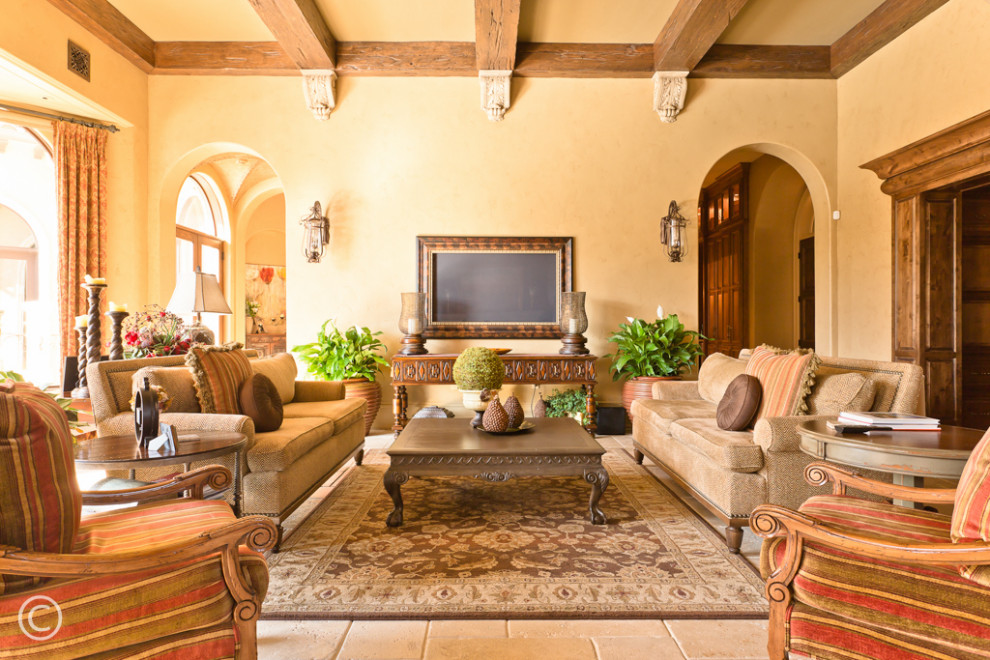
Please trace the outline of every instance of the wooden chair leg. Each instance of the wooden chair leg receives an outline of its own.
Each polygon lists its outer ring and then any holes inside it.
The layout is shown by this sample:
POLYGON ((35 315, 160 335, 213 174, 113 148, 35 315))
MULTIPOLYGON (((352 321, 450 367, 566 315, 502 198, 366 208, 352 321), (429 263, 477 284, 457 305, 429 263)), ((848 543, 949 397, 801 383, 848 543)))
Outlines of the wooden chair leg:
POLYGON ((644 453, 639 450, 634 448, 633 451, 635 460, 637 464, 643 464, 644 458, 644 453))
POLYGON ((768 643, 767 647, 769 660, 788 660, 786 632, 787 618, 787 612, 790 602, 789 592, 785 597, 780 590, 787 590, 779 584, 777 588, 768 588, 769 610, 768 635, 768 643))

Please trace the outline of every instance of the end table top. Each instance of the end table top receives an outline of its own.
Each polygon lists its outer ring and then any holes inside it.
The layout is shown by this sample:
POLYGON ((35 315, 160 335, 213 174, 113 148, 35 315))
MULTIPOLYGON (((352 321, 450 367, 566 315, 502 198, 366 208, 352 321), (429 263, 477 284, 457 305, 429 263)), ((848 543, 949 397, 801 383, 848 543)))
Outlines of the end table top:
POLYGON ((183 431, 178 434, 176 452, 149 452, 147 448, 141 447, 133 434, 102 436, 79 442, 75 448, 75 461, 83 465, 112 469, 116 468, 147 467, 151 464, 156 465, 168 465, 191 462, 224 455, 241 449, 246 443, 247 437, 242 433, 223 431, 183 431))
POLYGON ((414 418, 405 427, 387 452, 389 456, 443 455, 450 454, 515 455, 602 455, 606 450, 572 418, 527 418, 536 426, 532 429, 512 434, 493 434, 471 427, 469 418, 414 418))
POLYGON ((870 434, 840 434, 829 428, 824 420, 816 420, 802 423, 798 425, 799 434, 806 434, 818 440, 855 447, 867 447, 890 454, 944 458, 967 459, 984 434, 983 430, 954 426, 942 425, 940 431, 877 431, 870 434))

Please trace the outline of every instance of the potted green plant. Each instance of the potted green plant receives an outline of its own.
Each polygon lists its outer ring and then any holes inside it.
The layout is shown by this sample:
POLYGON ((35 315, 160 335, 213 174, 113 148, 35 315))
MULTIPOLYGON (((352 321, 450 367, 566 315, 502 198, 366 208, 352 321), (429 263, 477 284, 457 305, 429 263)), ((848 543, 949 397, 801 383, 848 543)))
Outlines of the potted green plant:
POLYGON ((559 390, 555 389, 545 400, 547 417, 571 417, 583 425, 587 407, 587 400, 585 392, 580 389, 559 390))
POLYGON ((293 347, 292 352, 297 353, 306 366, 309 373, 326 380, 344 382, 346 398, 364 398, 368 403, 365 415, 365 435, 369 433, 381 404, 381 394, 379 385, 375 380, 382 366, 388 366, 388 361, 378 353, 387 347, 378 338, 383 332, 371 332, 369 328, 352 326, 343 331, 339 330, 331 318, 323 324, 314 342, 293 347))
POLYGON ((463 351, 454 362, 452 373, 455 385, 461 393, 465 407, 476 412, 471 426, 480 426, 482 415, 488 405, 485 391, 496 391, 500 389, 505 375, 504 364, 495 352, 486 347, 471 347, 463 351))
POLYGON ((686 329, 674 313, 651 323, 641 319, 628 319, 628 323, 621 323, 618 330, 610 336, 608 341, 617 344, 616 354, 605 356, 613 358, 611 368, 613 380, 626 379, 623 385, 623 405, 629 413, 633 400, 651 397, 653 383, 659 380, 680 378, 682 373, 693 366, 696 360, 703 352, 697 340, 704 339, 699 333, 686 329))

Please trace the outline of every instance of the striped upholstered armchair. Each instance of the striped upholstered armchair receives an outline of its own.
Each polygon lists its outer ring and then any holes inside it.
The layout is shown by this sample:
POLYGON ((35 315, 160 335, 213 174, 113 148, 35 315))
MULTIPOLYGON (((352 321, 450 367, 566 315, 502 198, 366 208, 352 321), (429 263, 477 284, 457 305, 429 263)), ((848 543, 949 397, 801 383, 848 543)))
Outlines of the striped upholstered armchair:
POLYGON ((269 581, 266 563, 260 552, 275 543, 275 524, 261 516, 236 519, 226 502, 201 500, 203 487, 223 488, 231 482, 230 470, 219 466, 200 468, 167 481, 132 490, 82 493, 77 486, 72 453, 72 442, 64 412, 51 398, 27 384, 0 381, 0 658, 48 660, 85 657, 114 658, 256 658, 255 626, 269 581), (82 504, 113 504, 136 501, 137 507, 114 510, 81 518, 82 504))
POLYGON ((990 437, 989 431, 973 452, 956 489, 928 489, 905 487, 870 480, 827 463, 813 463, 805 469, 806 480, 816 485, 833 484, 833 494, 811 497, 796 511, 769 505, 757 506, 750 521, 751 529, 765 538, 760 559, 770 606, 768 650, 771 660, 805 657, 821 660, 867 658, 873 660, 990 658, 990 437), (847 496, 846 488, 919 503, 953 505, 952 516, 847 496))

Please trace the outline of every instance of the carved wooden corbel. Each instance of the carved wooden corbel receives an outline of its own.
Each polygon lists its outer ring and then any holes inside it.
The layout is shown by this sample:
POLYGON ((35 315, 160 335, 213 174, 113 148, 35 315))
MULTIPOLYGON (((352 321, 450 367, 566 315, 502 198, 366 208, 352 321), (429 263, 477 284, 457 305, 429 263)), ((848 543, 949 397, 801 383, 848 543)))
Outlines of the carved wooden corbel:
POLYGON ((327 120, 335 107, 335 83, 337 76, 334 70, 302 70, 305 99, 308 107, 318 120, 327 120))
POLYGON ((512 70, 483 70, 478 72, 481 88, 481 106, 487 113, 489 120, 496 122, 501 121, 510 105, 510 85, 512 70))
POLYGON ((656 71, 653 76, 654 88, 653 107, 660 117, 661 121, 665 123, 673 123, 684 106, 687 88, 687 71, 656 71))

